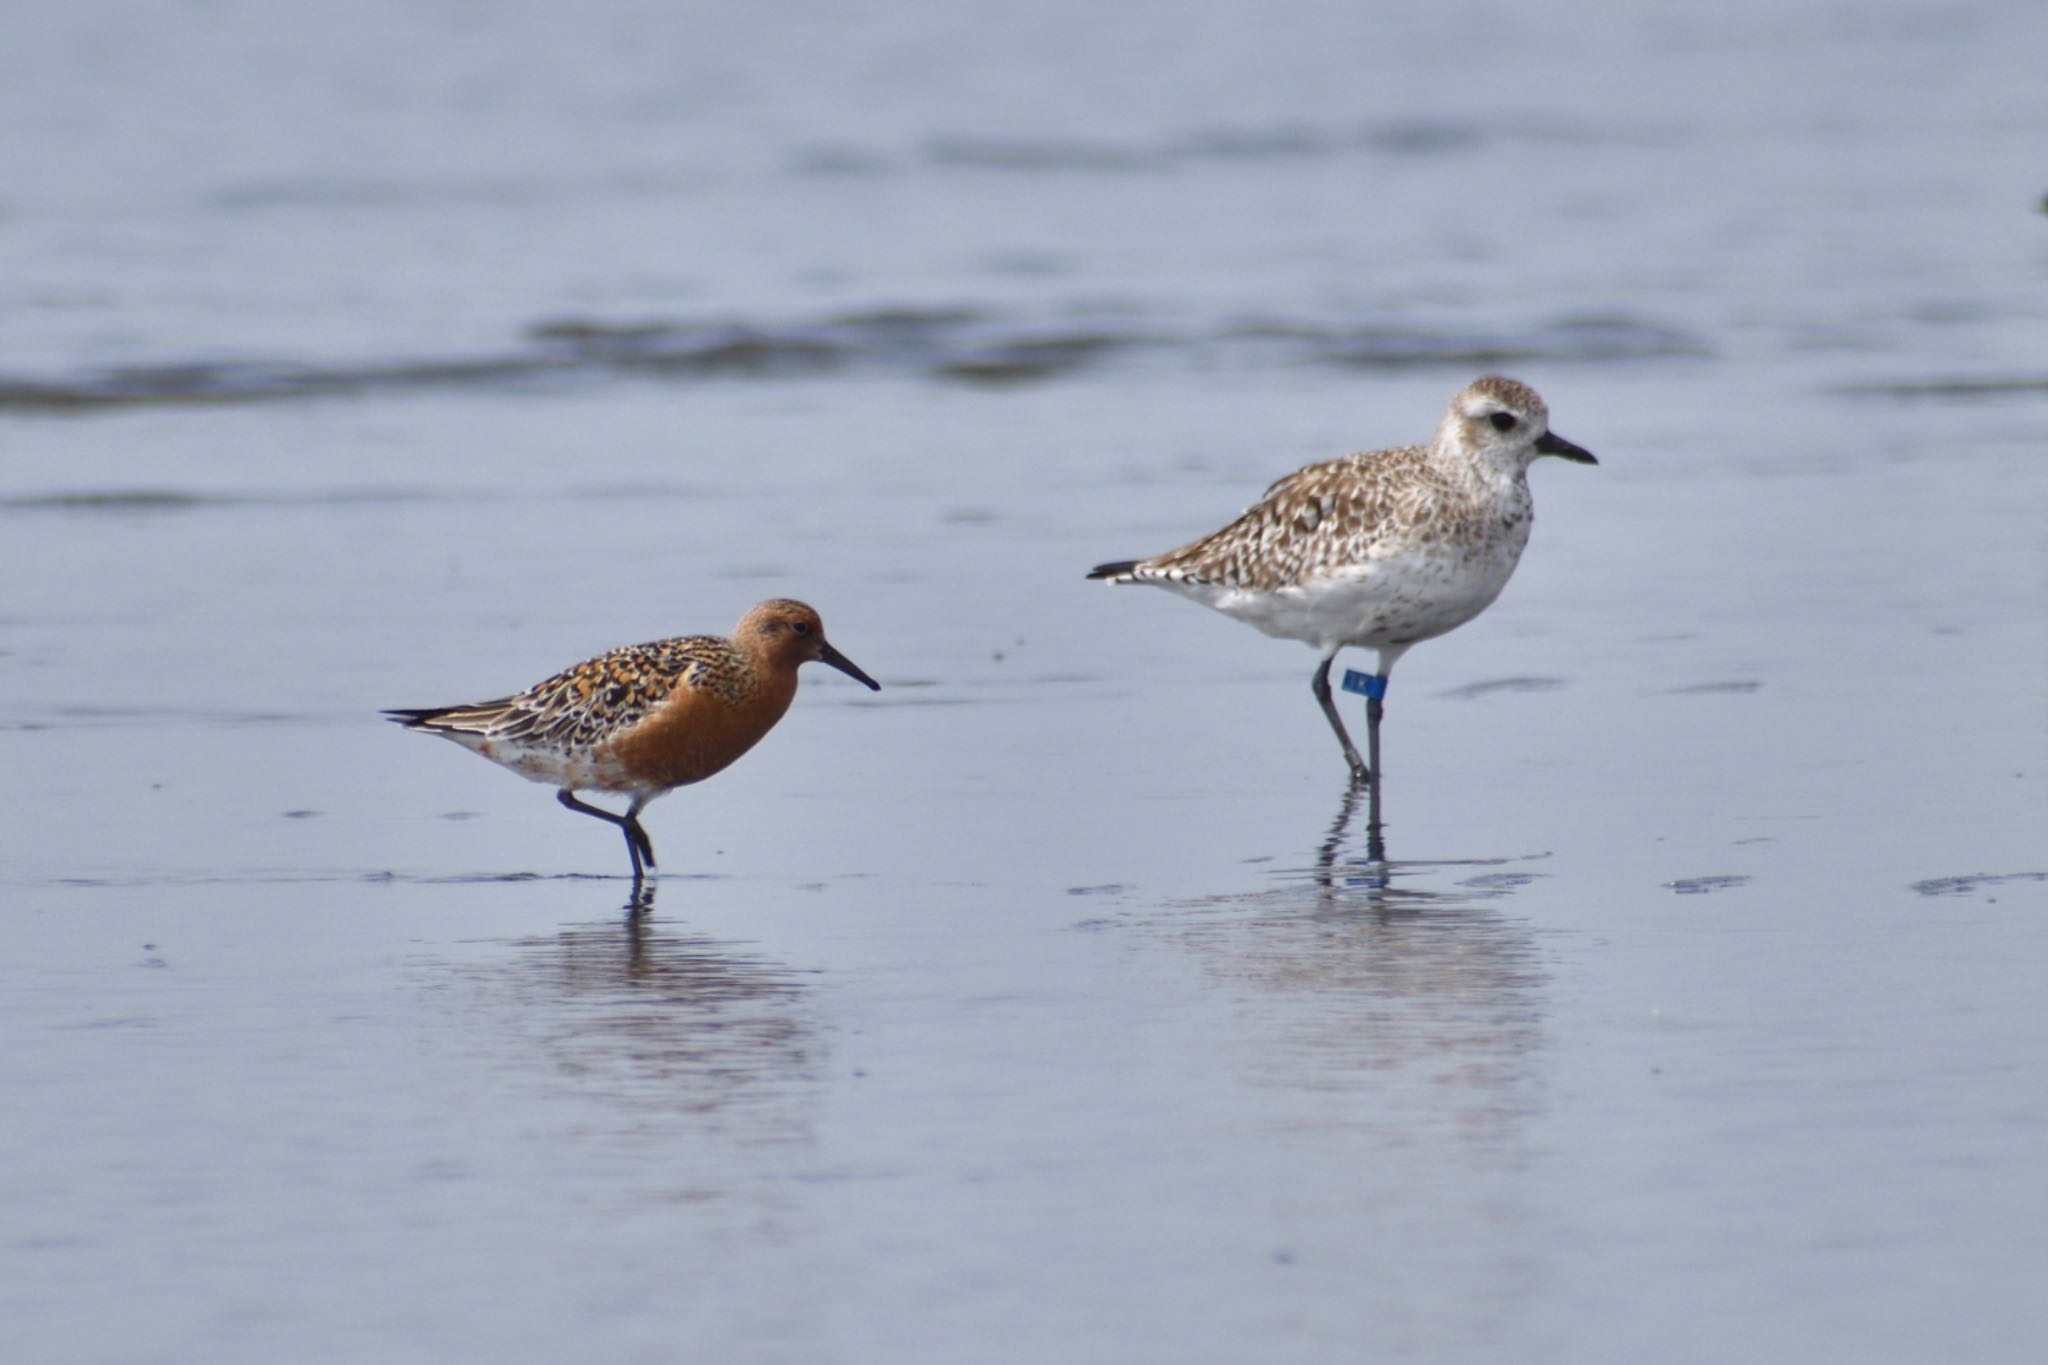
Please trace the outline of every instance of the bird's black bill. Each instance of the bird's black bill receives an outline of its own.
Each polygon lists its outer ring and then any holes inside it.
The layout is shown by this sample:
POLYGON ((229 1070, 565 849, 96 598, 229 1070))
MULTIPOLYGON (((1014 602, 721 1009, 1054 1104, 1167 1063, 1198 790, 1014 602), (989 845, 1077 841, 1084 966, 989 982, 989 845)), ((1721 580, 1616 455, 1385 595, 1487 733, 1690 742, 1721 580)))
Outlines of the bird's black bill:
POLYGON ((1540 452, 1587 464, 1598 464, 1596 457, 1584 448, 1552 432, 1547 431, 1535 442, 1535 448, 1540 452))
POLYGON ((872 690, 880 691, 879 684, 831 645, 821 640, 818 645, 818 660, 823 662, 857 680, 872 690))

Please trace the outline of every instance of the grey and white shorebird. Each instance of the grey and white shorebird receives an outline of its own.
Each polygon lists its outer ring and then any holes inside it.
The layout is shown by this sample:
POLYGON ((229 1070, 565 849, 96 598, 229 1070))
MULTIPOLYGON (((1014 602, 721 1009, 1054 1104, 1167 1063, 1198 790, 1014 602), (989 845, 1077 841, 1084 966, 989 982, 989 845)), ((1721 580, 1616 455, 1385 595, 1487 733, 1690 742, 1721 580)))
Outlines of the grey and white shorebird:
POLYGON ((1495 600, 1508 582, 1529 539, 1534 510, 1526 476, 1531 463, 1544 454, 1595 465, 1592 453, 1550 431, 1547 405, 1532 387, 1498 376, 1478 379, 1455 396, 1429 443, 1353 454, 1307 466, 1274 482, 1256 504, 1215 533, 1150 558, 1099 564, 1088 578, 1161 586, 1276 637, 1303 641, 1321 652, 1311 687, 1357 781, 1378 795, 1379 733, 1388 674, 1407 649, 1470 621, 1495 600), (1360 756, 1333 702, 1329 678, 1333 658, 1346 645, 1377 651, 1374 674, 1348 673, 1344 687, 1367 696, 1368 760, 1360 756))

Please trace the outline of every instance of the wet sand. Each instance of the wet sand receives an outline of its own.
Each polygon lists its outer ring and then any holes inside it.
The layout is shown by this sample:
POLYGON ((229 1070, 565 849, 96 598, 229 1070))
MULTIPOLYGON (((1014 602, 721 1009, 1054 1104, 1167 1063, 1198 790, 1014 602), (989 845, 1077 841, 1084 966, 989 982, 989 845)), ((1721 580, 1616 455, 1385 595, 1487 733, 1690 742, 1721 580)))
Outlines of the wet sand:
MULTIPOLYGON (((1903 1360, 1939 1345, 1995 1358, 2032 1325, 2043 932, 2042 772, 2015 741, 2038 711, 2039 643, 2022 590, 1972 592, 1991 562, 2024 553, 2035 522, 1945 504, 1949 468, 1864 475, 1866 442, 1928 443, 1976 409, 1837 402, 1843 442, 1766 473, 1738 454, 1668 451, 1597 376, 1551 384, 1562 427, 1609 457, 1598 470, 1538 467, 1539 533, 1518 579, 1488 616, 1405 661, 1388 707, 1388 862, 1372 862, 1306 681, 1313 656, 1159 595, 1083 583, 1085 565, 1202 521, 1251 470, 1172 478, 1159 470, 1235 412, 1335 422, 1357 394, 1271 381, 1172 399, 1147 385, 932 395, 917 385, 618 392, 534 404, 224 411, 196 418, 228 449, 284 418, 309 467, 385 440, 350 492, 275 487, 174 505, 17 508, 14 542, 67 590, 14 620, 12 756, 43 779, 12 802, 10 959, 14 1307, 44 1359, 83 1330, 105 1356, 246 1358, 321 1324, 348 1323, 337 1358, 410 1352, 533 1358, 571 1348, 744 1359, 945 1358, 993 1335, 1018 1360, 1092 1341, 1203 1360, 1277 1340, 1282 1358, 1333 1359, 1355 1342, 1438 1360, 1513 1349, 1554 1359, 1656 1352, 1679 1317, 1702 1358, 1843 1348, 1903 1360), (761 594, 805 593, 886 690, 810 677, 784 725, 739 767, 649 808, 666 867, 651 915, 630 922, 618 839, 487 764, 380 726, 375 707, 505 686, 610 641, 710 627, 761 594), (681 428, 777 478, 634 485, 681 428), (429 450, 491 461, 490 489, 402 474, 429 450), (1893 572, 1914 527, 1982 557, 1893 572), (974 449, 939 481, 889 475, 902 450, 974 449), (120 1284, 128 1327, 80 1319, 82 1280, 120 1284), (620 468, 548 466, 569 443, 614 452, 620 468), (1076 402, 1115 439, 1056 440, 1076 402)), ((121 417, 40 434, 142 459, 154 424, 121 417)), ((1700 409, 1706 381, 1679 375, 1649 404, 1650 413, 1700 409)), ((1984 442, 1982 472, 2026 467, 1984 442)))

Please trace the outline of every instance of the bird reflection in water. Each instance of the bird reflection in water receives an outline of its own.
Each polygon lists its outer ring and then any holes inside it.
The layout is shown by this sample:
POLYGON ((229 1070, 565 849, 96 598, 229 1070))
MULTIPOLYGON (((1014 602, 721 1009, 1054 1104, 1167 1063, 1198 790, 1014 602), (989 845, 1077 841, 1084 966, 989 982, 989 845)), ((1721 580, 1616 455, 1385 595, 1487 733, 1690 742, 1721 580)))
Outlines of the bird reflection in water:
POLYGON ((799 973, 746 952, 741 946, 667 928, 654 917, 655 882, 638 882, 622 916, 517 941, 525 951, 518 989, 544 1029, 543 1046, 561 1074, 575 1078, 579 1089, 636 1108, 739 1120, 765 1138, 808 1130, 807 1106, 790 1106, 820 1064, 821 1045, 805 1007, 807 991, 799 973))
POLYGON ((1250 893, 1211 897, 1161 916, 1156 927, 1196 956, 1213 985, 1230 996, 1236 1043, 1250 1050, 1244 1073, 1253 1086, 1297 1091, 1300 1103, 1283 1106, 1293 1122, 1327 1122, 1372 1131, 1392 1142, 1512 1143, 1541 1095, 1536 1059, 1546 1008, 1546 978, 1531 927, 1502 907, 1503 900, 1536 877, 1503 859, 1472 863, 1404 862, 1388 859, 1382 830, 1368 826, 1362 859, 1351 840, 1362 788, 1348 787, 1311 868, 1282 875, 1282 884, 1250 893))
MULTIPOLYGON (((1354 780, 1347 785, 1336 816, 1319 850, 1317 862, 1317 877, 1326 890, 1332 886, 1332 871, 1336 857, 1344 844, 1350 824, 1356 814, 1363 785, 1354 780)), ((1379 794, 1375 787, 1370 792, 1367 831, 1366 864, 1377 864, 1384 885, 1386 855, 1383 824, 1380 817, 1379 794)))

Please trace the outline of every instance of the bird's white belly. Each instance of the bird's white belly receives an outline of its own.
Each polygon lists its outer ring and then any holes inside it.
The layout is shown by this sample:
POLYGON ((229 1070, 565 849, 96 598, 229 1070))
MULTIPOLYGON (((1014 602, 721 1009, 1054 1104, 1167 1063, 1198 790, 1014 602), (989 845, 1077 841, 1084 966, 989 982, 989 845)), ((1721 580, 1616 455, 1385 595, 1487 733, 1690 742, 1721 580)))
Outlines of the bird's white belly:
POLYGON ((1409 644, 1446 633, 1478 615, 1499 595, 1512 573, 1519 553, 1456 554, 1412 552, 1339 569, 1326 575, 1270 591, 1195 584, 1169 584, 1176 590, 1271 636, 1302 641, 1324 650, 1343 645, 1378 649, 1409 644))
POLYGON ((590 750, 525 745, 509 740, 499 740, 473 733, 445 731, 445 737, 529 780, 558 788, 578 790, 623 790, 615 764, 601 763, 590 750))

